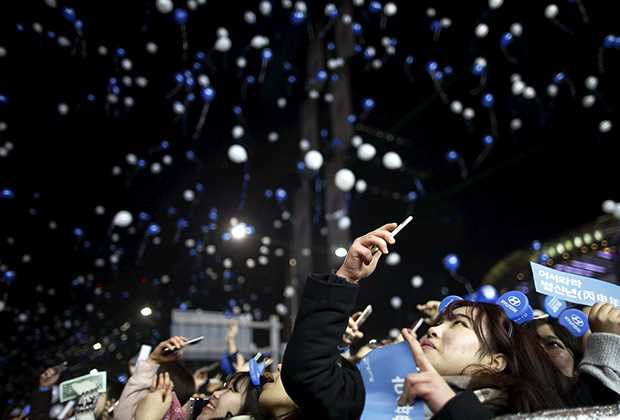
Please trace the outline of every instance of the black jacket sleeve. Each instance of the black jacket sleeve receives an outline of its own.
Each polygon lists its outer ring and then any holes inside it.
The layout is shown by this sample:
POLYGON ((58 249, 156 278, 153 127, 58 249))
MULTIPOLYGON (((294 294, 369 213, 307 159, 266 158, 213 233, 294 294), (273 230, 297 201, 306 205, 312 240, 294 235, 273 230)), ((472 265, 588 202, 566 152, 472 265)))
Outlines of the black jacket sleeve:
POLYGON ((464 391, 459 393, 445 404, 443 408, 433 416, 432 420, 453 420, 457 419, 462 420, 484 420, 491 419, 496 415, 493 411, 487 408, 485 408, 472 391, 464 391))
POLYGON ((293 401, 300 407, 304 418, 312 418, 330 420, 354 420, 360 417, 364 407, 365 393, 362 378, 356 367, 341 357, 337 349, 355 304, 358 292, 358 286, 331 274, 329 275, 310 275, 307 280, 295 326, 284 355, 281 375, 284 388, 293 401))

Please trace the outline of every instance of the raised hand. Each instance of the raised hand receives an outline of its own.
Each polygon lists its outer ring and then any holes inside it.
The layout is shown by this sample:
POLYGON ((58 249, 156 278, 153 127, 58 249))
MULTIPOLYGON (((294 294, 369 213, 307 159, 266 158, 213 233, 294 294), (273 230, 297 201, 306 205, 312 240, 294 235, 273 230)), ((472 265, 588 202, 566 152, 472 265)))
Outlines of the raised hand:
POLYGON ((153 361, 160 364, 163 363, 172 362, 177 360, 181 357, 182 353, 182 348, 185 346, 186 338, 181 336, 174 336, 158 344, 158 345, 153 351, 150 355, 149 358, 153 361), (169 354, 164 354, 164 349, 171 347, 176 347, 180 349, 176 351, 169 354))
POLYGON ((609 303, 598 303, 590 307, 583 310, 588 316, 588 318, 590 329, 593 333, 603 333, 620 334, 620 310, 609 303))
POLYGON ((136 409, 135 416, 135 420, 161 420, 168 411, 171 405, 173 398, 172 392, 174 385, 170 379, 168 372, 160 374, 155 379, 147 395, 141 400, 136 409))
POLYGON ((416 337, 412 335, 408 329, 404 329, 401 331, 405 340, 409 345, 413 356, 420 373, 410 373, 406 376, 403 393, 398 402, 399 405, 408 405, 414 402, 415 398, 420 398, 424 399, 432 411, 436 414, 451 399, 456 395, 441 375, 437 372, 428 359, 416 337))
POLYGON ((425 315, 424 321, 428 324, 432 323, 436 317, 438 312, 440 301, 435 300, 431 300, 423 304, 416 305, 416 309, 421 312, 425 315))
POLYGON ((343 333, 342 342, 349 346, 360 339, 363 338, 364 334, 363 332, 359 331, 357 324, 357 320, 363 312, 357 312, 349 318, 348 325, 344 334, 343 333))
POLYGON ((390 232, 397 227, 397 223, 389 223, 375 230, 355 239, 347 253, 345 260, 335 274, 351 282, 356 283, 360 280, 369 276, 373 273, 382 254, 388 254, 388 244, 393 245, 395 241, 390 232), (372 249, 376 246, 380 252, 373 253, 372 249))

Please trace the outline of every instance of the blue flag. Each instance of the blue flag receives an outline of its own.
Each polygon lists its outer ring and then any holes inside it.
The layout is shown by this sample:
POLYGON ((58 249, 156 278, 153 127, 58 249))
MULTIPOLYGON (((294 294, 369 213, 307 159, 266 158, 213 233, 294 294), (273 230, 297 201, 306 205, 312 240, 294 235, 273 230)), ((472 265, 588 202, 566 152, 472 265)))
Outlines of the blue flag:
POLYGON ((406 374, 418 372, 410 349, 406 341, 373 350, 359 362, 358 367, 361 373, 365 387, 366 397, 364 409, 360 420, 382 420, 386 419, 411 420, 424 419, 424 402, 418 399, 413 405, 398 407, 397 402, 403 391, 406 374))

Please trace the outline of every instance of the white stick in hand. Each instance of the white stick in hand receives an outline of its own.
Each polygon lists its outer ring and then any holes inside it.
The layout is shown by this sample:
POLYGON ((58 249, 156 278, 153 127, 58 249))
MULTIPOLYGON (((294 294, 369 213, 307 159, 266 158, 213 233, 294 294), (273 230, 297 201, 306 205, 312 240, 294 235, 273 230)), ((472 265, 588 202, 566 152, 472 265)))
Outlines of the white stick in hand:
MULTIPOLYGON (((393 232, 391 232, 392 237, 394 237, 405 227, 413 220, 413 216, 408 216, 402 223, 397 226, 393 232)), ((379 247, 375 245, 371 250, 372 254, 375 254, 378 250, 379 252, 379 247)))

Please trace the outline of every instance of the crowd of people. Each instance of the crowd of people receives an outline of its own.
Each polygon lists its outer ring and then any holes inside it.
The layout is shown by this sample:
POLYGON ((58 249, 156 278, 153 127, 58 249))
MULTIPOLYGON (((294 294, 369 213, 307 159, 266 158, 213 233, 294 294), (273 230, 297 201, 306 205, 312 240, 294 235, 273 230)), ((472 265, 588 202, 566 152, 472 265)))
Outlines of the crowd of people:
POLYGON ((30 420, 67 419, 73 415, 79 420, 90 418, 122 420, 205 420, 230 418, 239 420, 294 419, 361 419, 369 396, 357 363, 375 349, 398 342, 406 343, 417 370, 401 372, 404 382, 401 395, 395 400, 399 415, 388 412, 381 418, 403 420, 410 418, 408 407, 417 402, 424 402, 423 418, 446 419, 485 419, 507 414, 618 404, 620 400, 620 310, 607 302, 584 308, 591 330, 581 338, 573 336, 553 318, 542 317, 520 324, 512 320, 498 304, 456 300, 441 310, 438 300, 417 305, 428 325, 426 333, 418 339, 415 329, 403 328, 399 337, 393 340, 362 342, 364 335, 357 324, 356 300, 362 281, 374 272, 381 257, 396 240, 391 233, 397 224, 387 224, 356 239, 351 246, 341 267, 333 274, 309 274, 294 327, 280 365, 269 366, 270 360, 259 356, 246 359, 237 351, 235 342, 238 326, 231 322, 227 339, 228 355, 219 365, 223 371, 220 375, 208 367, 191 372, 182 364, 182 354, 188 338, 176 336, 159 343, 145 360, 138 360, 119 398, 115 400, 102 393, 87 404, 81 400, 61 418, 53 401, 52 388, 60 378, 57 369, 51 368, 41 374, 39 388, 33 395, 30 412, 26 415, 30 420), (354 353, 348 351, 352 344, 360 348, 354 353))

